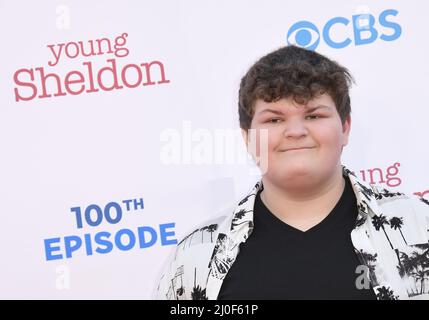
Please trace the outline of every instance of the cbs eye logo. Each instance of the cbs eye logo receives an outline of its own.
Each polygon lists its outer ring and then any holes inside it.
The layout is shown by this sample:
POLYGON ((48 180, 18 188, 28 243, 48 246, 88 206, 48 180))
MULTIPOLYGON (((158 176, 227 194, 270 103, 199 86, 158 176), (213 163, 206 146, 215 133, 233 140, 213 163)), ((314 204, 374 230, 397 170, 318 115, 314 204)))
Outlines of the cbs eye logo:
POLYGON ((374 16, 370 14, 361 14, 353 15, 351 20, 344 17, 335 17, 326 22, 322 30, 322 37, 316 25, 308 21, 300 21, 293 24, 289 29, 287 35, 287 43, 299 46, 310 50, 314 50, 318 47, 321 37, 328 46, 337 49, 345 48, 353 43, 357 46, 372 43, 378 39, 385 41, 393 41, 399 38, 402 32, 401 26, 397 23, 387 20, 391 16, 396 16, 399 12, 393 9, 389 9, 382 12, 378 18, 379 26, 376 26, 374 16), (351 32, 353 35, 353 40, 344 34, 344 30, 351 32), (383 33, 379 31, 380 26, 384 28, 383 33))

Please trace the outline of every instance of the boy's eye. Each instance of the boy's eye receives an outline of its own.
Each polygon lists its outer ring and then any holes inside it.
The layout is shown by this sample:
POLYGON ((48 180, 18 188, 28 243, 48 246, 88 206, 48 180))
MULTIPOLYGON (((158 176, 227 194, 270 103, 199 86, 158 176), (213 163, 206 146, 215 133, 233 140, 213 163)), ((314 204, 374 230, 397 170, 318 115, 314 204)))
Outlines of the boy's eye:
MULTIPOLYGON (((306 119, 313 120, 321 118, 321 116, 319 115, 309 115, 304 118, 306 119)), ((268 120, 265 122, 272 123, 278 123, 283 120, 279 118, 273 118, 268 120)))
POLYGON ((310 115, 305 118, 307 118, 316 119, 321 117, 318 115, 310 115))

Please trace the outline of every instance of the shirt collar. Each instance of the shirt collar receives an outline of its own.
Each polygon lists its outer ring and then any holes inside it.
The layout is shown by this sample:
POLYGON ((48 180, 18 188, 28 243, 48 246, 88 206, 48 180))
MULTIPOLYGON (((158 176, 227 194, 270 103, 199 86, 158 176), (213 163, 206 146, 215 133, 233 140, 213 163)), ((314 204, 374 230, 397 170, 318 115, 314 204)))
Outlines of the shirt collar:
MULTIPOLYGON (((342 166, 343 176, 349 178, 356 197, 358 210, 358 215, 356 223, 356 227, 360 226, 367 220, 368 214, 371 219, 374 215, 380 214, 380 209, 377 203, 376 198, 377 189, 375 185, 366 183, 366 182, 359 179, 356 174, 343 165, 342 166)), ((262 189, 262 180, 259 180, 251 189, 244 198, 241 199, 237 205, 234 211, 230 227, 230 231, 231 235, 235 235, 241 239, 238 240, 246 240, 251 233, 254 227, 253 220, 253 214, 255 201, 257 193, 262 189)))

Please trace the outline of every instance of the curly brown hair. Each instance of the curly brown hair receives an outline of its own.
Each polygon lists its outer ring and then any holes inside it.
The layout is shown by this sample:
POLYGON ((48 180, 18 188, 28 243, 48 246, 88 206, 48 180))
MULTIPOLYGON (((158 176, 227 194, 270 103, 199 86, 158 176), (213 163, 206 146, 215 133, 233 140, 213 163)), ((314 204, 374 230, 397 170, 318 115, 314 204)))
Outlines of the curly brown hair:
POLYGON ((316 52, 291 45, 279 49, 268 54, 259 59, 247 72, 241 80, 239 92, 239 99, 238 106, 240 127, 247 131, 251 126, 256 100, 261 99, 266 102, 274 102, 284 98, 292 97, 298 104, 304 104, 319 94, 328 93, 334 101, 343 124, 351 112, 349 89, 353 81, 351 74, 346 68, 316 52))

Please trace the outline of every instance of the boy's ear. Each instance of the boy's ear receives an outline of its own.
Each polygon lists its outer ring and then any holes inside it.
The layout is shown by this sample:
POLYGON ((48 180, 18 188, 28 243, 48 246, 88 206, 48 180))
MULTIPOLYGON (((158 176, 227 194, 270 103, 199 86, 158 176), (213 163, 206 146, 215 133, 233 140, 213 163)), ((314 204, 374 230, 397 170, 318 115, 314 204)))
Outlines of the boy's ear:
POLYGON ((348 115, 343 125, 343 146, 345 146, 348 144, 351 127, 351 117, 352 116, 348 115))

